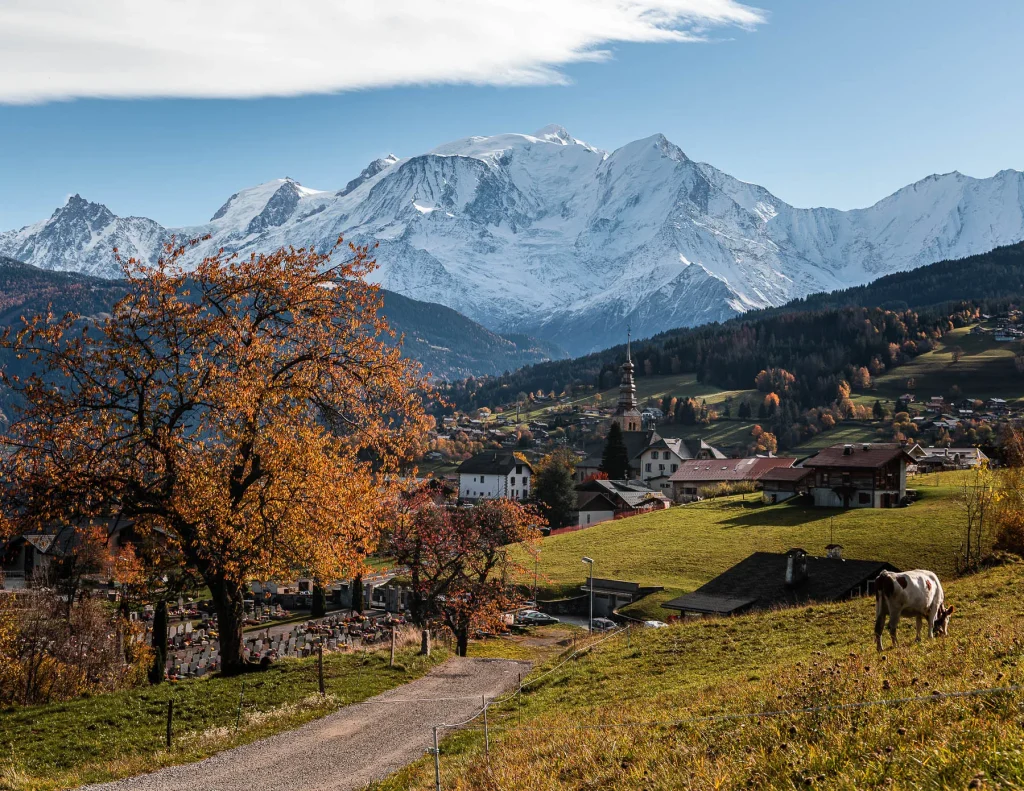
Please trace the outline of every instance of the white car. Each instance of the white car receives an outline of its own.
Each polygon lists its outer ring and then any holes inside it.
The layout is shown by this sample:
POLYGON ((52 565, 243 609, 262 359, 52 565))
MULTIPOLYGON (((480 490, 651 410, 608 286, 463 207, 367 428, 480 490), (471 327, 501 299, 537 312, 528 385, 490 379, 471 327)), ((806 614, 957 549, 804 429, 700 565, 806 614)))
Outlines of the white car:
POLYGON ((665 628, 669 625, 667 623, 657 620, 647 620, 642 623, 645 628, 652 628, 656 629, 665 628))
POLYGON ((522 614, 519 619, 519 623, 525 625, 535 625, 535 626, 556 624, 561 622, 558 618, 541 612, 534 611, 528 613, 522 614))

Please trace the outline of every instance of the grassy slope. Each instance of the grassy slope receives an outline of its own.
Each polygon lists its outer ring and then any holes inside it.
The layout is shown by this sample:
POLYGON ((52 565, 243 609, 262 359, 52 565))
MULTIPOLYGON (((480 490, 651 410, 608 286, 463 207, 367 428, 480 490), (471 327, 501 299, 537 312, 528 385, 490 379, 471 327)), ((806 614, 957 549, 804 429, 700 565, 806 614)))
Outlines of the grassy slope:
POLYGON ((405 650, 392 670, 384 653, 324 656, 326 697, 318 695, 316 659, 283 660, 264 673, 244 676, 244 706, 238 731, 235 727, 243 678, 212 677, 122 692, 58 704, 17 709, 0 713, 0 788, 4 791, 37 791, 75 787, 80 784, 134 775, 164 766, 199 760, 216 752, 295 727, 352 702, 363 700, 420 676, 447 656, 442 648, 428 660, 405 650), (164 747, 168 699, 174 699, 174 745, 170 751, 164 747))
MULTIPOLYGON (((520 705, 491 711, 491 761, 484 760, 480 730, 459 732, 442 743, 442 786, 446 789, 510 789, 540 791, 608 788, 645 790, 747 788, 772 789, 804 788, 857 789, 1021 788, 1024 783, 1024 711, 1022 693, 780 716, 683 723, 690 718, 839 704, 1024 683, 1024 607, 1018 594, 1024 581, 1024 566, 1000 568, 947 585, 947 599, 958 606, 949 638, 915 644, 910 623, 904 620, 901 648, 877 655, 872 644, 873 598, 720 620, 694 621, 660 630, 643 630, 633 635, 629 645, 620 637, 552 675, 523 697, 520 705), (668 721, 677 724, 622 727, 579 727, 668 721)), ((433 762, 427 758, 376 787, 380 791, 433 788, 433 762)))
POLYGON ((579 559, 585 555, 595 558, 595 576, 665 586, 666 593, 647 598, 636 610, 650 616, 663 618, 667 614, 658 603, 697 587, 755 551, 781 551, 797 546, 818 554, 833 540, 844 545, 847 557, 886 560, 901 568, 927 567, 945 575, 952 571, 953 550, 959 545, 959 514, 951 500, 954 477, 927 475, 911 481, 922 495, 921 501, 908 508, 897 510, 854 509, 847 511, 813 508, 795 504, 761 505, 759 495, 740 496, 686 505, 647 515, 605 523, 580 531, 547 538, 542 542, 539 571, 550 594, 575 589, 584 582, 586 568, 579 559))
POLYGON ((916 383, 915 392, 919 399, 925 400, 934 395, 947 395, 953 385, 958 385, 963 396, 984 399, 995 397, 1019 400, 1024 392, 1024 377, 1017 373, 1013 361, 1015 344, 994 342, 993 338, 970 334, 970 328, 959 328, 948 333, 934 351, 919 356, 875 379, 875 390, 867 396, 895 399, 907 391, 907 380, 913 378, 916 383), (960 346, 965 353, 958 363, 953 363, 950 348, 960 346))

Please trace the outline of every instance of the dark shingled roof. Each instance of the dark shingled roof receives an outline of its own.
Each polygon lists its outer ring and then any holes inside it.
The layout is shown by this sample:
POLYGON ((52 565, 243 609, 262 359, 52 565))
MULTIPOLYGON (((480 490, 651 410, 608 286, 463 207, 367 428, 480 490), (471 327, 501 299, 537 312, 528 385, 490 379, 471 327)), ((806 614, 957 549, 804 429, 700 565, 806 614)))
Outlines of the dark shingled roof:
POLYGON ((835 601, 845 598, 869 580, 873 580, 882 570, 898 570, 884 561, 847 559, 807 556, 807 578, 795 586, 786 586, 787 553, 756 552, 696 590, 663 604, 666 608, 699 613, 716 614, 731 614, 750 609, 763 609, 780 605, 792 605, 816 601, 835 601))
POLYGON ((809 468, 799 467, 777 467, 767 471, 759 477, 762 482, 791 482, 796 483, 813 474, 813 470, 809 468))
POLYGON ((517 465, 522 464, 533 472, 530 464, 515 457, 513 453, 508 451, 486 451, 477 454, 462 463, 457 470, 458 473, 477 474, 508 475, 517 465))
POLYGON ((823 449, 804 462, 804 466, 817 468, 821 467, 838 468, 865 468, 872 469, 882 467, 901 457, 908 463, 916 462, 902 447, 897 447, 890 444, 862 444, 844 445, 840 444, 823 449))

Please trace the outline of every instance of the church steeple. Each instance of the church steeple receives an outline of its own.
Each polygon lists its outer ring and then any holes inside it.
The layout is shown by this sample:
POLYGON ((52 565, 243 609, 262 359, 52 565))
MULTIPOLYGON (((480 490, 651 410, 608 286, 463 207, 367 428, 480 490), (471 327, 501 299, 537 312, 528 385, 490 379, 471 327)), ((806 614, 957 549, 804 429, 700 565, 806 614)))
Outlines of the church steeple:
POLYGON ((620 391, 618 405, 618 411, 633 410, 637 408, 636 388, 634 378, 634 367, 631 357, 631 332, 627 329, 627 349, 626 360, 622 367, 622 374, 620 384, 620 391))
POLYGON ((618 423, 623 431, 640 431, 642 427, 642 420, 641 415, 637 408, 637 398, 634 377, 634 365, 631 358, 631 331, 627 329, 627 342, 626 359, 621 368, 620 392, 617 406, 612 418, 612 422, 618 423))

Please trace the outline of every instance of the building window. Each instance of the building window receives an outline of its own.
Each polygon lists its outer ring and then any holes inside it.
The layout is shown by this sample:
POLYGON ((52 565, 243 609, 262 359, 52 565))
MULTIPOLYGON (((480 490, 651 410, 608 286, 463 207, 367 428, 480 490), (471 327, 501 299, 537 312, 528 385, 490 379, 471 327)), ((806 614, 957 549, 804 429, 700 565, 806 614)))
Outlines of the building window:
POLYGON ((511 485, 514 486, 516 485, 516 479, 517 478, 513 477, 511 479, 511 485))
POLYGON ((674 473, 676 472, 678 468, 678 464, 672 464, 671 467, 671 472, 674 473))
POLYGON ((657 459, 659 458, 659 454, 658 451, 652 451, 652 459, 658 460, 657 459))
POLYGON ((588 512, 586 520, 587 524, 590 524, 591 520, 591 516, 588 512))
POLYGON ((523 471, 523 465, 517 465, 516 468, 516 473, 521 475, 523 471))
POLYGON ((871 500, 870 494, 866 492, 859 492, 859 500, 860 504, 870 504, 871 500))
POLYGON ((663 464, 659 464, 659 471, 664 471, 665 467, 665 465, 663 464))
POLYGON ((645 466, 645 471, 647 472, 651 472, 652 465, 650 464, 652 463, 647 463, 645 466))

